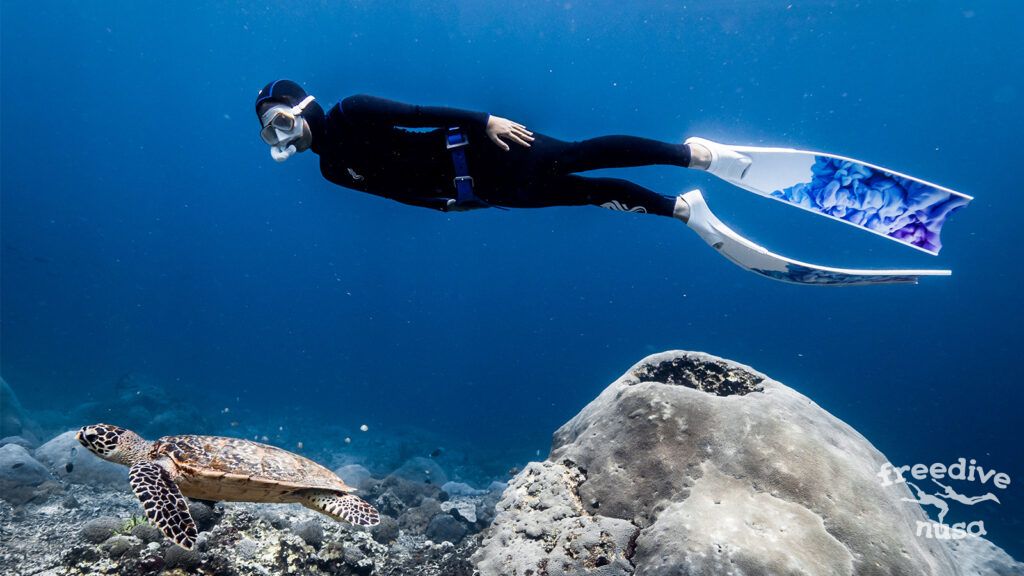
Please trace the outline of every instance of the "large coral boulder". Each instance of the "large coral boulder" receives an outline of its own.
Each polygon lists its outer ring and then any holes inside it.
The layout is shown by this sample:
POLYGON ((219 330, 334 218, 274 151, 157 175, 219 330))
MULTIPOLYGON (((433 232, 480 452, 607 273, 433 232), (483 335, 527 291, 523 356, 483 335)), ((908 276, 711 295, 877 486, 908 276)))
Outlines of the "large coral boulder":
POLYGON ((883 487, 876 475, 886 460, 863 436, 804 396, 746 366, 701 353, 669 352, 651 356, 637 364, 555 433, 549 461, 528 466, 510 484, 498 506, 497 516, 474 560, 484 576, 545 574, 730 575, 776 574, 799 575, 880 575, 901 574, 952 575, 968 573, 947 542, 917 537, 916 522, 927 520, 919 507, 899 500, 910 495, 904 485, 883 487))

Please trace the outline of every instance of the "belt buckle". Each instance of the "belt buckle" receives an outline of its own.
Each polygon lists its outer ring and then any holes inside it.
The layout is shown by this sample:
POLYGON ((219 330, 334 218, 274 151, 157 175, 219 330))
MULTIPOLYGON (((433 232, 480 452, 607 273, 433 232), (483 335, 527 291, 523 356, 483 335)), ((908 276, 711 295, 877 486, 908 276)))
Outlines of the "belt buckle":
POLYGON ((446 135, 446 149, 450 150, 468 145, 469 141, 468 138, 461 129, 449 129, 449 131, 446 135), (454 135, 460 138, 459 142, 452 143, 450 137, 454 135))

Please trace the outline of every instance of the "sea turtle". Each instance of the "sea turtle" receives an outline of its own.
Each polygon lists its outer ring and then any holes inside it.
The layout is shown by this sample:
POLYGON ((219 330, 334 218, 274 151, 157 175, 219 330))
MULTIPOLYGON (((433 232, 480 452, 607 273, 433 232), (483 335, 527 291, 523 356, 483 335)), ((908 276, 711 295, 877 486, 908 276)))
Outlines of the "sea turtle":
POLYGON ((298 503, 336 519, 365 527, 379 524, 379 514, 372 505, 349 492, 355 491, 328 469, 304 457, 273 446, 235 438, 193 435, 169 436, 150 442, 130 430, 106 423, 82 427, 75 436, 78 441, 101 458, 130 467, 129 478, 131 487, 143 506, 147 517, 169 538, 188 550, 196 543, 197 531, 185 497, 208 500, 289 503, 298 503))

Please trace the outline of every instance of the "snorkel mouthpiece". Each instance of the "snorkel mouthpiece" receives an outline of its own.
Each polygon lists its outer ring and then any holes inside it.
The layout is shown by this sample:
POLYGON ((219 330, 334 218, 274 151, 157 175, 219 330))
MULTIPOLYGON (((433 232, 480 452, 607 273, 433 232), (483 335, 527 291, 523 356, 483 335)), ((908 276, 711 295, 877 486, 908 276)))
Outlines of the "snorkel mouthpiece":
POLYGON ((271 155, 274 160, 279 163, 284 162, 294 155, 297 151, 296 147, 292 144, 288 144, 287 147, 276 146, 272 146, 270 150, 271 155))

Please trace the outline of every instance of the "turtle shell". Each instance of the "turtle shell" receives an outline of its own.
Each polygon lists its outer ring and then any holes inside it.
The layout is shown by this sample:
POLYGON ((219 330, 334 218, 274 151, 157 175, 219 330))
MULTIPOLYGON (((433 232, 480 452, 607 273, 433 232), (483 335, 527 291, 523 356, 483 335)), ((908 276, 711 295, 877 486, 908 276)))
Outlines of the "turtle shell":
POLYGON ((273 446, 241 439, 210 436, 185 435, 164 437, 154 443, 152 457, 157 458, 166 457, 172 460, 181 474, 177 482, 186 496, 215 499, 252 499, 256 501, 288 501, 288 496, 302 489, 321 489, 339 492, 355 491, 331 471, 307 458, 273 446))

